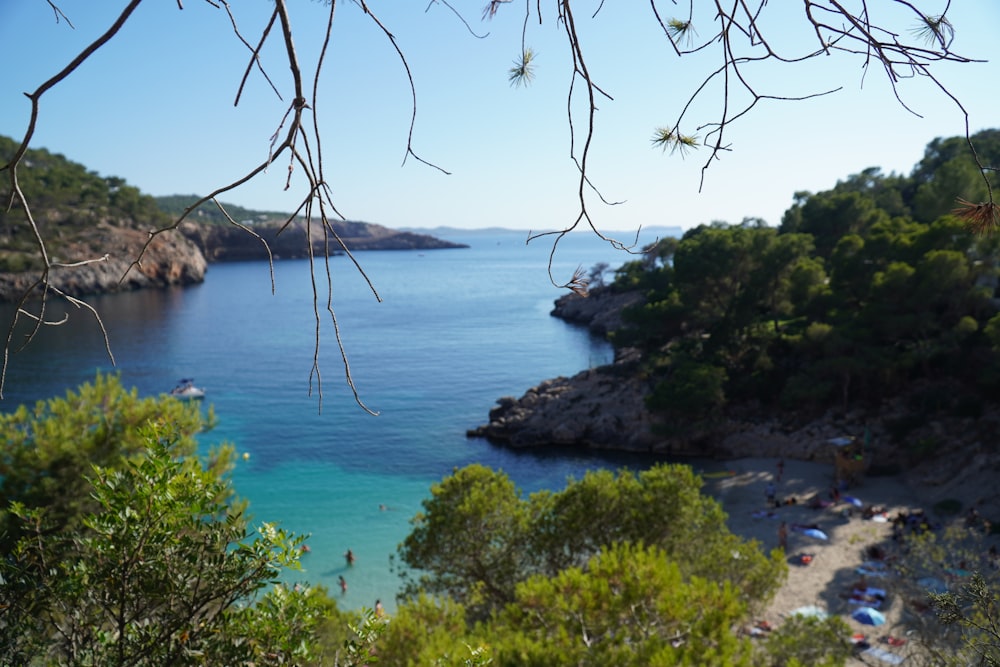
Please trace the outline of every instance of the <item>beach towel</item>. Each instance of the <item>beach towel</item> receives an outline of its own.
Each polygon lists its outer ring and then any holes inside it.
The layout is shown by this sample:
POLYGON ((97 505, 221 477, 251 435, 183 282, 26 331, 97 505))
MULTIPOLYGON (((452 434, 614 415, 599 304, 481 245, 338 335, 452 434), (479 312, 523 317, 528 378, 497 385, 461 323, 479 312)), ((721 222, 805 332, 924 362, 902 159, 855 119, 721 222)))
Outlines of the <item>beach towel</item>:
POLYGON ((888 664, 897 665, 901 664, 906 659, 904 657, 877 647, 871 647, 859 653, 862 655, 871 657, 888 664))
POLYGON ((856 569, 856 573, 870 577, 884 577, 889 575, 885 564, 871 561, 867 561, 856 569))
POLYGON ((882 601, 878 599, 861 597, 853 597, 848 600, 848 604, 863 606, 875 609, 879 609, 882 603, 882 601))

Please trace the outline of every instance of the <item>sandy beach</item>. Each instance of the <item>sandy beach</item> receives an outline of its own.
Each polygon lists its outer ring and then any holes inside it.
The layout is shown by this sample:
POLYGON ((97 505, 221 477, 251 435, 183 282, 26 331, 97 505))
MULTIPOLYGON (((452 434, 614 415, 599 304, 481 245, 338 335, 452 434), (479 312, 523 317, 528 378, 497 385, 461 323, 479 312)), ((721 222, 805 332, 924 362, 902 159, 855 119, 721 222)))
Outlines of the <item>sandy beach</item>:
MULTIPOLYGON (((759 619, 777 627, 792 611, 813 605, 831 614, 840 615, 856 633, 863 634, 875 650, 849 661, 849 665, 898 664, 906 655, 909 645, 894 646, 884 643, 883 637, 906 638, 905 629, 901 624, 904 603, 889 596, 878 607, 887 619, 883 626, 863 625, 850 617, 860 604, 850 599, 850 593, 861 576, 858 571, 866 561, 866 547, 891 541, 892 523, 862 518, 862 511, 843 499, 846 495, 856 498, 865 505, 883 508, 890 518, 900 511, 931 510, 928 496, 910 487, 899 477, 866 477, 842 492, 841 501, 822 508, 809 507, 808 502, 813 497, 829 502, 835 479, 833 465, 791 460, 755 458, 731 461, 704 471, 705 489, 719 500, 728 514, 730 527, 736 534, 759 540, 766 550, 779 546, 779 527, 783 521, 787 528, 788 580, 759 619), (769 483, 773 484, 778 502, 794 498, 796 503, 769 509, 766 496, 769 483), (828 539, 813 538, 804 532, 804 526, 817 527, 828 539), (813 557, 805 566, 797 558, 807 553, 813 557)), ((870 587, 879 585, 876 577, 868 579, 870 587)))

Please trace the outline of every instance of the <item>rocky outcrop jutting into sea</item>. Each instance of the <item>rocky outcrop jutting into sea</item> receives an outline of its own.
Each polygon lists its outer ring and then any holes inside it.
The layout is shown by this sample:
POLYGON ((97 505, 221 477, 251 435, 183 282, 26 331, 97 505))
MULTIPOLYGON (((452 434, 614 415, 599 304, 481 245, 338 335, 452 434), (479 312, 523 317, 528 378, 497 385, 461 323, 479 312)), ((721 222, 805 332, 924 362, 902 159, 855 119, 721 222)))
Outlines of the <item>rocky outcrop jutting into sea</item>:
POLYGON ((399 231, 370 223, 336 221, 331 224, 337 239, 318 221, 308 225, 304 220, 299 219, 286 223, 282 222, 270 222, 251 226, 252 233, 235 225, 186 222, 181 225, 181 231, 198 246, 210 262, 256 260, 266 260, 270 257, 288 259, 309 257, 311 243, 313 256, 343 253, 341 242, 351 251, 376 250, 429 250, 468 247, 463 244, 454 243, 423 234, 399 231))
MULTIPOLYGON (((650 414, 644 404, 649 388, 635 371, 634 355, 624 350, 613 364, 585 370, 569 378, 563 377, 547 380, 528 390, 521 398, 503 397, 489 413, 489 423, 467 431, 468 437, 481 437, 513 447, 570 446, 609 450, 658 451, 667 445, 650 429, 650 414)), ((643 297, 639 292, 618 293, 607 290, 596 290, 587 298, 572 293, 558 299, 552 315, 589 328, 593 334, 603 336, 621 326, 621 312, 624 307, 640 302, 643 297)))
POLYGON ((656 448, 657 442, 649 427, 649 416, 644 404, 645 386, 631 374, 624 371, 628 363, 585 370, 571 378, 561 377, 545 381, 527 391, 521 398, 505 397, 498 400, 498 405, 489 412, 489 424, 467 431, 469 437, 482 437, 514 447, 569 446, 617 450, 650 451, 656 448))

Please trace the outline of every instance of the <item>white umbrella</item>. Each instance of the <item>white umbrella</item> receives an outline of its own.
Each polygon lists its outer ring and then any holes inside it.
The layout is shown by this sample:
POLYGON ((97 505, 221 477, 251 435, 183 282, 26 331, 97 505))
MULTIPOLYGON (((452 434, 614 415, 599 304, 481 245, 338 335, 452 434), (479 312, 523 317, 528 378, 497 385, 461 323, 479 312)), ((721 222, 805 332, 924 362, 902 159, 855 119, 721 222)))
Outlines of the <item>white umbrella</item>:
POLYGON ((803 530, 803 534, 817 539, 823 540, 827 540, 828 538, 827 534, 820 530, 813 528, 803 530))

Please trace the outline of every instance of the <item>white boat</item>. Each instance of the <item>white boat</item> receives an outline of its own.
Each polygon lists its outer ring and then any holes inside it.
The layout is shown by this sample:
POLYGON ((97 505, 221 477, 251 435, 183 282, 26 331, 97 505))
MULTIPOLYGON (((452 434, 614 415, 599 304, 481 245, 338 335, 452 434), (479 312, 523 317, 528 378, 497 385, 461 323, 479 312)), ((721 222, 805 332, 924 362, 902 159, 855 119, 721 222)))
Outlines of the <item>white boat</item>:
POLYGON ((179 381, 177 385, 170 391, 170 396, 180 399, 202 399, 205 395, 205 389, 194 386, 192 378, 184 378, 179 381))

